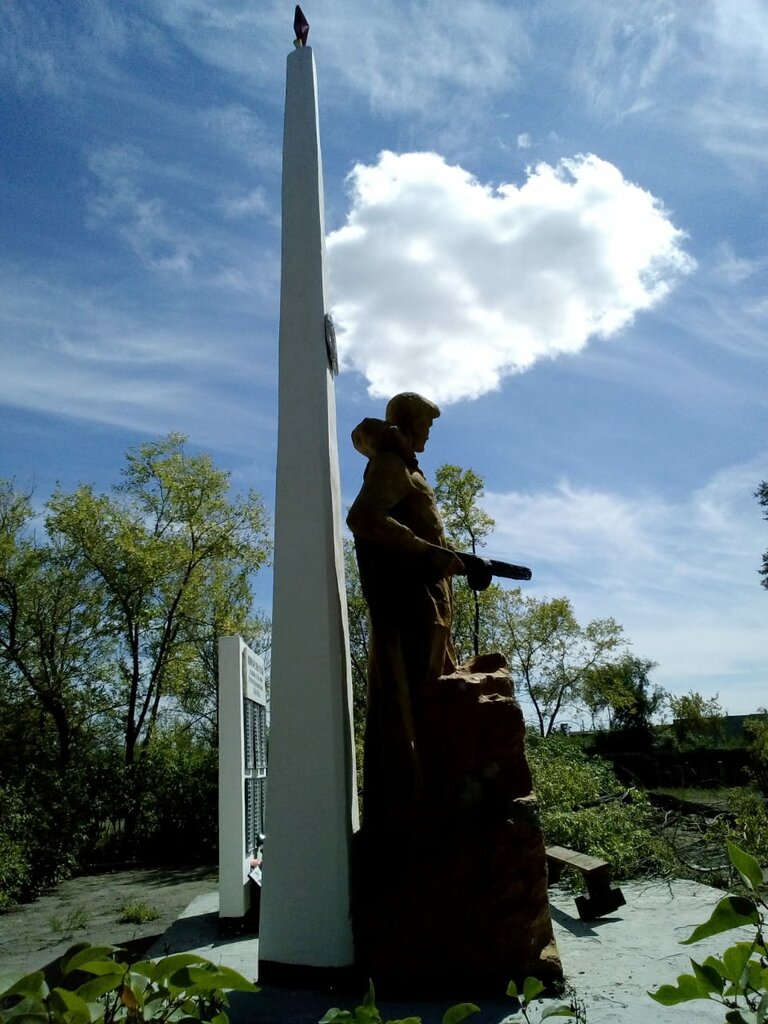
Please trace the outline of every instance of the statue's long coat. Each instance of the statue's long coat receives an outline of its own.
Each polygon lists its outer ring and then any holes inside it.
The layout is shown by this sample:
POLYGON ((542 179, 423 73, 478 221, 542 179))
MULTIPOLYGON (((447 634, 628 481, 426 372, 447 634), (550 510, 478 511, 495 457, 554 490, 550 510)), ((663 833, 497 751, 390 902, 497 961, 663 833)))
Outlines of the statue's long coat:
POLYGON ((430 726, 420 715, 420 698, 425 682, 455 669, 451 640, 451 591, 449 579, 437 578, 425 553, 431 545, 446 546, 442 524, 433 493, 397 428, 376 420, 364 420, 352 434, 355 447, 369 458, 362 489, 349 512, 348 523, 354 535, 362 588, 370 613, 368 680, 368 711, 365 740, 363 815, 366 828, 398 824, 417 814, 423 783, 419 751, 421 733, 430 726))

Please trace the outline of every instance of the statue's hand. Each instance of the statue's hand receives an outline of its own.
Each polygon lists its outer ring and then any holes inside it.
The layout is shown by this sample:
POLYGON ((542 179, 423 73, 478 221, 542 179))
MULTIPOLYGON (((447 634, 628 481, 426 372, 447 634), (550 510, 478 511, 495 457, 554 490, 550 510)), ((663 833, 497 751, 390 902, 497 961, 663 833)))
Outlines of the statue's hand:
POLYGON ((442 578, 457 574, 461 574, 465 572, 463 564, 456 554, 449 549, 436 545, 430 544, 426 552, 429 566, 433 570, 437 578, 442 578))

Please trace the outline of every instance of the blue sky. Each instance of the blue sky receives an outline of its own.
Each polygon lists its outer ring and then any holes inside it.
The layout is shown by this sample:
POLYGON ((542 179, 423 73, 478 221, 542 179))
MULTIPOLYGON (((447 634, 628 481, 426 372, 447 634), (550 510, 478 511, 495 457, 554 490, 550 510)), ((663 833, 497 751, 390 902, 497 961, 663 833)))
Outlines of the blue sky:
MULTIPOLYGON (((445 461, 472 468, 486 479, 486 508, 498 522, 489 552, 534 567, 531 595, 570 597, 580 620, 610 616, 622 623, 637 655, 658 661, 653 680, 678 694, 696 688, 738 714, 766 703, 766 595, 756 575, 768 533, 753 492, 768 472, 765 412, 767 336, 768 9, 758 0, 673 0, 466 2, 455 8, 437 2, 305 0, 319 81, 331 298, 343 368, 336 385, 344 498, 352 502, 364 464, 346 439, 360 417, 381 414, 385 395, 408 388, 431 394, 444 409, 422 463, 428 474, 445 461)), ((113 483, 126 447, 177 429, 272 504, 275 472, 280 160, 286 54, 292 49, 293 4, 271 0, 135 0, 128 4, 7 0, 0 8, 0 402, 3 430, 0 471, 44 501, 55 484, 113 483)), ((266 575, 256 587, 267 609, 271 588, 266 575)))

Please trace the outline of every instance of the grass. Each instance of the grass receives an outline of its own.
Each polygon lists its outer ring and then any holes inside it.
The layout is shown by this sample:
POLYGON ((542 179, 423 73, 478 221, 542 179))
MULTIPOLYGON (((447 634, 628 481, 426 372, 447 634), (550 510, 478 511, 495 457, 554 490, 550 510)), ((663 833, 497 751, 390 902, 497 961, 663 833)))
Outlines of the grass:
POLYGON ((119 912, 118 923, 144 924, 154 920, 160 917, 160 911, 155 907, 147 903, 139 901, 128 902, 124 903, 119 912))
POLYGON ((731 808, 732 787, 655 787, 649 792, 671 796, 677 799, 709 807, 723 812, 731 808))
POLYGON ((90 922, 90 915, 88 911, 85 907, 78 905, 74 905, 65 916, 53 915, 49 920, 50 927, 55 934, 65 936, 71 936, 75 931, 87 929, 90 922))

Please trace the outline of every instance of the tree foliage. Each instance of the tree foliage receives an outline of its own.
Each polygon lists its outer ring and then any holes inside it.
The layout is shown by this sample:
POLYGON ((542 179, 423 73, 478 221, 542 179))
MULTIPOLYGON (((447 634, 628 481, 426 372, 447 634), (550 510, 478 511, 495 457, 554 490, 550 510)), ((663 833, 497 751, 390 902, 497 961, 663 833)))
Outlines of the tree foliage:
POLYGON ((353 705, 356 731, 361 734, 367 706, 367 671, 369 626, 367 605, 362 592, 353 541, 344 540, 345 574, 352 675, 353 705))
MULTIPOLYGON (((484 494, 484 479, 470 469, 464 470, 453 464, 444 464, 436 471, 435 495, 450 546, 455 550, 475 553, 495 527, 495 521, 477 504, 484 494)), ((489 606, 494 598, 487 591, 479 593, 471 589, 464 578, 455 578, 454 583, 454 640, 460 662, 481 652, 481 628, 484 606, 489 606)))
POLYGON ((660 712, 668 698, 666 691, 650 682, 649 674, 657 665, 652 661, 627 654, 617 659, 595 667, 588 672, 584 680, 583 693, 584 701, 594 721, 601 712, 607 713, 609 728, 624 731, 631 735, 632 741, 643 746, 650 742, 652 719, 660 712))
MULTIPOLYGON (((758 498, 759 504, 764 508, 763 518, 768 520, 768 481, 762 481, 754 495, 758 498)), ((762 566, 758 573, 762 576, 761 585, 768 590, 768 548, 762 556, 762 566)))
POLYGON ((759 708, 757 715, 748 719, 745 725, 745 732, 749 740, 749 748, 751 767, 751 771, 759 787, 765 796, 768 796, 768 708, 759 708))
POLYGON ((722 738, 724 733, 722 720, 724 713, 717 694, 710 698, 706 698, 701 694, 693 690, 681 696, 668 695, 669 706, 673 716, 672 726, 678 741, 688 744, 708 745, 722 738))
POLYGON ((49 502, 46 526, 49 536, 84 567, 89 582, 102 593, 102 614, 116 648, 116 677, 113 682, 124 712, 124 761, 130 766, 143 754, 153 734, 164 696, 181 702, 206 688, 215 694, 215 681, 208 677, 209 666, 200 657, 201 650, 215 635, 244 631, 251 606, 249 578, 266 560, 266 518, 262 503, 253 493, 246 498, 229 498, 228 474, 216 468, 208 455, 188 455, 182 435, 174 434, 129 452, 122 479, 113 496, 95 494, 91 486, 82 486, 72 494, 56 493, 49 502))
POLYGON ((8 481, 0 484, 0 660, 2 693, 8 708, 15 708, 21 717, 36 708, 49 726, 55 762, 60 771, 67 770, 79 735, 98 712, 109 704, 106 695, 106 662, 112 650, 111 640, 100 615, 102 594, 80 557, 60 543, 60 537, 41 543, 32 529, 35 516, 29 496, 16 492, 8 481))
POLYGON ((624 650, 626 643, 622 627, 612 618, 596 619, 581 627, 577 621, 570 601, 566 598, 542 599, 524 596, 519 589, 501 592, 498 610, 497 642, 519 684, 531 700, 541 736, 549 736, 564 711, 583 703, 587 681, 594 670, 607 664, 624 650))
POLYGON ((452 547, 476 553, 477 547, 483 545, 486 537, 495 529, 495 521, 477 504, 484 494, 484 480, 472 470, 464 470, 453 464, 445 464, 437 468, 434 491, 448 540, 452 547))
MULTIPOLYGON (((216 737, 216 636, 232 632, 261 640, 265 621, 252 614, 251 575, 267 560, 267 517, 257 495, 230 496, 228 475, 215 467, 208 456, 187 453, 183 436, 174 434, 129 451, 121 483, 109 494, 98 494, 87 484, 68 494, 59 489, 39 512, 10 482, 0 482, 0 805, 8 808, 7 824, 0 821, 0 852, 17 857, 19 841, 38 863, 37 876, 44 879, 52 864, 65 864, 91 844, 108 820, 118 820, 123 843, 145 828, 146 794, 158 786, 160 767, 180 758, 197 767, 197 798, 215 766, 202 748, 212 750, 216 737), (200 743, 200 756, 189 746, 200 743)), ((20 892, 28 883, 16 872, 20 892)))

